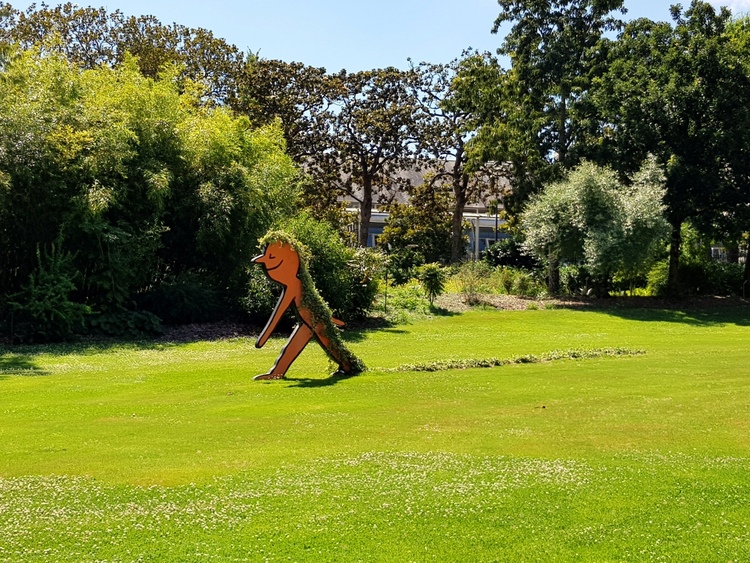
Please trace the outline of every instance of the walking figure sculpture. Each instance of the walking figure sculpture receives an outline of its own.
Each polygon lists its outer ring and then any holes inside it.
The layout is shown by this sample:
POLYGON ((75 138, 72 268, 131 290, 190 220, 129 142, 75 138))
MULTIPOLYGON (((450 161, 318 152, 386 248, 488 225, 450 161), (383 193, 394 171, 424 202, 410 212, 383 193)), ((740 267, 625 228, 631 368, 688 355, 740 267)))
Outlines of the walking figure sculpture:
POLYGON ((305 249, 292 236, 280 231, 274 231, 266 235, 261 242, 267 244, 264 253, 253 258, 252 262, 263 265, 267 277, 283 286, 282 293, 272 314, 255 345, 259 349, 265 344, 286 311, 291 307, 297 314, 299 321, 270 371, 266 373, 255 376, 255 380, 282 379, 291 365, 312 338, 317 340, 331 359, 338 364, 340 374, 355 374, 365 369, 363 363, 346 348, 336 328, 344 325, 343 321, 333 318, 330 310, 317 291, 308 272, 305 249))

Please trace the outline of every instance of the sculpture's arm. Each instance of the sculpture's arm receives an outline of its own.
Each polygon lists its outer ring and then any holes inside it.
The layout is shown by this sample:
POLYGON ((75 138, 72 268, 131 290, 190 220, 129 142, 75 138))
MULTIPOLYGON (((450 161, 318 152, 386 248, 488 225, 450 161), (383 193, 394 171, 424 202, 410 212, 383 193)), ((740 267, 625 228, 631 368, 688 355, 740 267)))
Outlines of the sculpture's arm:
POLYGON ((282 293, 274 310, 266 325, 260 335, 255 345, 257 348, 261 348, 272 334, 283 315, 292 303, 294 300, 294 294, 285 288, 282 293))

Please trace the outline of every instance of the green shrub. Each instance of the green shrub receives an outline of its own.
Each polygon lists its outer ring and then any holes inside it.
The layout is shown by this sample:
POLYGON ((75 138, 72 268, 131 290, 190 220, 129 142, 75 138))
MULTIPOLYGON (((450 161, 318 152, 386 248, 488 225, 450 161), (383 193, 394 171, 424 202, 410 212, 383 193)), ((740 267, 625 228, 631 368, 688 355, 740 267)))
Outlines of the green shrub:
POLYGON ((367 248, 361 248, 354 251, 353 255, 349 262, 349 273, 351 277, 351 283, 349 289, 349 296, 348 313, 350 318, 361 319, 365 317, 372 308, 378 292, 378 282, 385 268, 385 258, 378 250, 367 248))
POLYGON ((513 294, 518 296, 527 297, 535 297, 537 294, 537 288, 532 277, 517 271, 514 281, 513 288, 513 294))
POLYGON ((577 265, 566 265, 561 267, 559 271, 560 277, 560 289, 563 294, 570 295, 590 295, 592 291, 593 283, 589 272, 585 267, 577 265))
POLYGON ((424 264, 424 256, 420 253, 411 248, 405 247, 389 254, 387 261, 388 276, 396 286, 406 283, 417 275, 417 269, 424 264))
POLYGON ((185 272, 179 275, 170 277, 153 290, 142 296, 139 300, 141 307, 156 315, 164 322, 168 324, 183 324, 215 321, 224 317, 228 313, 225 301, 209 280, 195 272, 185 272))
POLYGON ((546 294, 546 285, 538 279, 535 272, 522 268, 498 267, 495 270, 491 278, 494 292, 514 295, 522 297, 539 297, 546 294))
POLYGON ((501 266, 495 268, 492 275, 491 282, 496 292, 502 294, 512 294, 515 276, 515 270, 511 268, 501 266))
POLYGON ((481 301, 480 294, 497 294, 516 295, 522 297, 540 297, 546 295, 546 285, 538 279, 536 273, 522 268, 498 267, 493 269, 485 262, 468 262, 456 269, 449 282, 452 291, 462 294, 466 303, 471 304, 477 304, 481 301))
POLYGON ((444 269, 438 263, 430 263, 420 267, 417 272, 419 280, 432 306, 434 299, 445 291, 446 274, 444 269))
MULTIPOLYGON (((710 259, 697 259, 685 258, 680 264, 678 274, 680 285, 679 292, 688 295, 742 295, 743 265, 721 262, 710 259)), ((655 264, 648 275, 647 291, 649 295, 664 296, 668 294, 668 282, 669 262, 665 260, 655 264)))
POLYGON ((161 320, 155 315, 146 311, 121 311, 117 312, 109 312, 91 316, 86 319, 90 334, 126 339, 152 337, 162 333, 161 320))
POLYGON ((473 305, 480 303, 480 294, 491 292, 488 282, 492 274, 492 269, 485 261, 470 261, 462 264, 457 272, 454 276, 459 291, 462 295, 466 304, 473 305))
POLYGON ((718 295, 722 296, 735 295, 742 295, 742 289, 744 269, 744 265, 733 263, 729 263, 711 260, 712 261, 703 263, 705 276, 708 283, 707 288, 711 295, 718 295))
POLYGON ((511 236, 500 240, 490 245, 485 251, 483 255, 483 260, 493 267, 504 266, 504 267, 521 268, 528 270, 538 269, 539 265, 535 259, 522 251, 519 241, 511 236))
POLYGON ((66 340, 82 330, 84 325, 84 316, 90 309, 83 304, 72 301, 69 296, 76 290, 73 280, 75 274, 71 264, 73 258, 70 253, 61 251, 57 245, 53 244, 50 251, 42 253, 37 247, 37 267, 30 275, 27 285, 22 286, 21 291, 11 296, 8 303, 10 311, 10 328, 11 338, 20 342, 45 342, 66 340))
POLYGON ((389 306, 397 310, 399 309, 411 312, 424 313, 429 313, 429 303, 422 287, 418 280, 412 279, 406 283, 390 288, 388 292, 388 300, 389 306))
POLYGON ((656 263, 651 269, 647 275, 647 294, 653 296, 662 296, 667 293, 669 269, 669 265, 668 260, 663 260, 656 263))

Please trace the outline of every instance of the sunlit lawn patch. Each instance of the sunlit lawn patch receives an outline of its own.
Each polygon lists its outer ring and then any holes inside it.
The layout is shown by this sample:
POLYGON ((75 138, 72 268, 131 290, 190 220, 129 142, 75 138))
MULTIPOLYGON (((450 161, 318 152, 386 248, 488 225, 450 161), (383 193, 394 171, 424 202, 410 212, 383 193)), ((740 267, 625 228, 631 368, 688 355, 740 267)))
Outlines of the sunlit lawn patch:
POLYGON ((252 383, 251 377, 268 369, 284 340, 278 339, 259 351, 246 339, 176 345, 79 346, 11 349, 0 356, 0 561, 161 560, 509 560, 747 560, 750 554, 750 385, 748 311, 684 312, 629 310, 586 312, 557 309, 514 312, 479 311, 372 332, 348 333, 349 344, 372 370, 350 379, 326 379, 328 364, 321 350, 308 346, 283 383, 252 383), (477 360, 606 348, 644 351, 640 354, 424 372, 387 371, 408 364, 432 362, 461 367, 477 360))

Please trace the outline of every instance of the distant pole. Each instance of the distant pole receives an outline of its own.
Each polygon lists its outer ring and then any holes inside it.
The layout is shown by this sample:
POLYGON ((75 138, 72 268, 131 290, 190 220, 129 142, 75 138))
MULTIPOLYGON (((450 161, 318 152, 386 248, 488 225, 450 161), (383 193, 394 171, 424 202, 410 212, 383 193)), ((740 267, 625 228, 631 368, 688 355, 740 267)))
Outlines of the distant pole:
POLYGON ((495 235, 494 239, 496 243, 498 240, 499 213, 499 206, 500 204, 498 199, 494 199, 489 201, 488 206, 488 214, 490 215, 494 214, 495 222, 495 235))
POLYGON ((480 227, 480 223, 479 214, 477 214, 475 218, 475 247, 474 256, 475 260, 479 260, 479 247, 480 227))
POLYGON ((384 314, 388 315, 387 314, 387 308, 388 286, 388 274, 391 244, 387 242, 386 247, 385 278, 384 301, 384 314))

